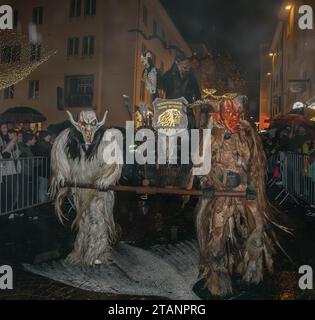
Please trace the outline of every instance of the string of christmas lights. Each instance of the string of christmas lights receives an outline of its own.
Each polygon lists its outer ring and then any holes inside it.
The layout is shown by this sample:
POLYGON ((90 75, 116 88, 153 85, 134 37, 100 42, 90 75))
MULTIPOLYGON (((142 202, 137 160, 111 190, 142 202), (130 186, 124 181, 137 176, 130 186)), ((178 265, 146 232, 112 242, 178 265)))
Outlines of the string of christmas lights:
POLYGON ((4 89, 19 82, 24 79, 42 64, 47 61, 50 57, 56 53, 57 51, 49 50, 41 44, 31 44, 27 36, 24 35, 13 30, 0 30, 0 90, 4 89))

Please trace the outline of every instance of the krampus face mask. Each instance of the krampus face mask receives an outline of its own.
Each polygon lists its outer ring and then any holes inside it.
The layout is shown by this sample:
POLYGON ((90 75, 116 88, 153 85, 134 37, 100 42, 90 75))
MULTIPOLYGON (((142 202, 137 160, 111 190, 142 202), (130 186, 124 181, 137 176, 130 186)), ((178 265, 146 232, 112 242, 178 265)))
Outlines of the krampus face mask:
POLYGON ((86 145, 89 145, 93 143, 94 136, 101 126, 103 126, 105 122, 107 114, 107 110, 105 113, 102 121, 99 122, 97 118, 96 113, 93 111, 87 110, 89 111, 82 111, 79 113, 79 117, 78 122, 75 121, 72 115, 69 111, 67 111, 70 120, 73 126, 82 134, 84 141, 86 145))
POLYGON ((142 54, 141 57, 141 61, 145 69, 150 69, 154 64, 153 65, 153 60, 152 53, 150 51, 146 51, 143 56, 142 54))
POLYGON ((227 100, 223 101, 220 107, 220 112, 221 120, 225 128, 232 133, 234 133, 238 131, 240 126, 241 114, 241 110, 236 105, 233 100, 227 100))

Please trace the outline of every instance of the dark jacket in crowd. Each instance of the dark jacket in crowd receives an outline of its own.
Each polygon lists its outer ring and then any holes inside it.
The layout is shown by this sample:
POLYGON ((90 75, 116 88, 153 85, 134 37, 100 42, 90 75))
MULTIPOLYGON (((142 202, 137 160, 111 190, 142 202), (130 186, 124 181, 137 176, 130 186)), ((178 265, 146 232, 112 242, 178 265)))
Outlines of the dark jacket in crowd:
POLYGON ((310 139, 310 136, 306 134, 307 135, 297 135, 291 138, 288 144, 289 148, 289 151, 296 152, 302 152, 302 147, 305 142, 310 139))
MULTIPOLYGON (((177 99, 183 97, 190 103, 201 98, 201 94, 198 82, 191 70, 185 78, 181 78, 177 65, 174 63, 170 70, 169 70, 162 76, 158 76, 158 88, 164 91, 166 99, 177 99)), ((188 120, 189 124, 189 128, 195 128, 195 121, 192 109, 188 109, 187 112, 188 120)))
POLYGON ((21 142, 20 144, 19 142, 20 157, 23 158, 27 158, 34 157, 34 155, 32 151, 32 148, 23 142, 21 142))
POLYGON ((43 139, 39 139, 36 143, 32 150, 33 150, 34 155, 37 157, 41 157, 43 158, 39 160, 40 165, 39 168, 39 175, 43 177, 49 178, 50 172, 50 158, 52 146, 52 144, 48 142, 43 139))
POLYGON ((158 88, 164 90, 167 99, 176 99, 181 97, 185 97, 185 98, 190 104, 195 100, 200 100, 201 94, 198 82, 191 70, 188 74, 186 78, 181 78, 177 65, 173 64, 172 68, 166 72, 163 76, 159 77, 158 82, 158 88))
POLYGON ((40 157, 50 157, 51 149, 52 147, 51 143, 48 142, 43 139, 39 139, 36 143, 32 150, 35 156, 40 157))
POLYGON ((22 161, 22 174, 30 177, 34 175, 36 164, 33 158, 35 156, 34 155, 30 146, 29 146, 23 142, 21 142, 20 144, 19 142, 20 158, 23 159, 25 158, 26 159, 22 161))

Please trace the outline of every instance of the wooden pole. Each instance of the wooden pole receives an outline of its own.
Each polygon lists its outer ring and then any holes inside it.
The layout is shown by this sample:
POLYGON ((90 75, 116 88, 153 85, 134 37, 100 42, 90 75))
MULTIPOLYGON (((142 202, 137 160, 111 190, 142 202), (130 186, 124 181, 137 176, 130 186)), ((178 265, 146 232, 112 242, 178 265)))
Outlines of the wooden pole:
MULTIPOLYGON (((99 188, 93 185, 87 184, 82 184, 72 185, 68 184, 64 187, 74 188, 87 189, 92 189, 97 190, 101 192, 105 192, 109 190, 121 192, 133 192, 139 194, 162 194, 196 196, 203 196, 204 194, 203 190, 199 190, 193 189, 189 190, 177 188, 165 188, 150 186, 132 186, 112 185, 105 189, 99 188)), ((216 197, 246 197, 246 192, 234 191, 216 191, 215 194, 216 197)))

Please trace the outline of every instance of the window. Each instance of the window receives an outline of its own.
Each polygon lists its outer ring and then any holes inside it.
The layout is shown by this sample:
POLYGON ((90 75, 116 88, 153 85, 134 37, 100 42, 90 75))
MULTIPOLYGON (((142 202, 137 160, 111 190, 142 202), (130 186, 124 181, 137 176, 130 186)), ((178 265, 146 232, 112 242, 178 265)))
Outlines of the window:
POLYGON ((69 38, 68 40, 68 44, 67 55, 70 56, 78 56, 79 54, 79 38, 75 37, 73 38, 69 38))
POLYGON ((15 89, 14 85, 11 85, 11 86, 5 89, 4 92, 4 99, 14 99, 14 93, 15 89))
POLYGON ((141 101, 145 101, 145 83, 142 79, 140 85, 140 99, 141 101))
POLYGON ((30 80, 29 83, 29 98, 32 99, 37 98, 39 95, 39 80, 30 80))
POLYGON ((37 7, 33 9, 33 23, 37 25, 39 25, 43 23, 43 8, 41 7, 37 7))
POLYGON ((153 34, 155 34, 156 36, 158 29, 157 23, 154 19, 153 24, 153 34))
POLYGON ((146 7, 144 5, 143 10, 143 22, 146 27, 148 23, 148 11, 146 7))
POLYGON ((96 0, 85 0, 84 13, 85 16, 92 16, 96 14, 96 0))
POLYGON ((31 55, 30 59, 31 61, 35 61, 35 60, 39 61, 41 57, 41 45, 32 44, 31 47, 31 55))
POLYGON ((67 76, 65 79, 65 98, 66 106, 71 107, 91 107, 93 104, 94 79, 94 75, 89 75, 85 76, 67 76))
POLYGON ((1 49, 1 63, 10 63, 19 62, 20 60, 21 50, 21 46, 11 46, 9 47, 5 47, 1 49))
POLYGON ((81 0, 70 0, 70 17, 77 17, 81 15, 81 0))
POLYGON ((94 37, 92 36, 87 36, 83 38, 83 49, 82 53, 84 56, 93 55, 94 53, 94 37))
POLYGON ((16 10, 14 10, 13 17, 13 28, 17 28, 18 22, 18 11, 16 10))

